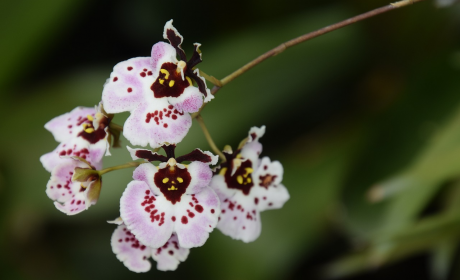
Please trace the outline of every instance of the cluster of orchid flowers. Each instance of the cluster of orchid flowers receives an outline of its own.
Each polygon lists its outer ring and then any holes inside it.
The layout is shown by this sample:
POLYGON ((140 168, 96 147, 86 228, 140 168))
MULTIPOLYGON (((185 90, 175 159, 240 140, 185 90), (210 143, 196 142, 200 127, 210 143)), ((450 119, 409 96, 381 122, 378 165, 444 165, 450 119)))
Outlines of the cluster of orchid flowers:
POLYGON ((120 217, 110 222, 118 225, 111 238, 112 250, 130 271, 147 272, 152 265, 147 259, 151 257, 156 261, 158 270, 175 270, 180 262, 187 258, 190 248, 202 246, 215 227, 231 237, 248 243, 257 239, 261 231, 260 211, 281 208, 290 196, 282 183, 283 169, 281 164, 266 157, 259 158, 262 148, 259 140, 265 132, 265 127, 250 129, 249 134, 234 152, 228 145, 221 151, 225 158, 218 164, 218 156, 196 149, 187 155, 175 156, 176 145, 184 138, 192 124, 191 114, 199 111, 203 104, 214 98, 195 66, 202 61, 199 44, 195 42, 193 56, 187 61, 185 53, 181 47, 183 38, 173 26, 172 20, 166 23, 163 36, 171 43, 159 42, 153 46, 151 56, 134 58, 118 63, 104 86, 101 103, 94 108, 77 107, 70 112, 53 119, 44 126, 60 144, 55 150, 42 156, 40 160, 47 171, 51 172, 51 178, 47 184, 46 193, 54 202, 57 209, 68 215, 78 214, 97 202, 102 187, 101 178, 104 173, 126 167, 137 167, 133 173, 133 179, 126 188, 120 200, 120 217), (142 160, 102 170, 102 157, 110 155, 109 146, 119 147, 119 139, 121 131, 130 144, 144 147, 148 145, 154 150, 127 147, 133 160, 142 160), (115 113, 129 111, 130 115, 122 127, 111 122, 115 113), (166 155, 157 153, 161 147, 166 155))

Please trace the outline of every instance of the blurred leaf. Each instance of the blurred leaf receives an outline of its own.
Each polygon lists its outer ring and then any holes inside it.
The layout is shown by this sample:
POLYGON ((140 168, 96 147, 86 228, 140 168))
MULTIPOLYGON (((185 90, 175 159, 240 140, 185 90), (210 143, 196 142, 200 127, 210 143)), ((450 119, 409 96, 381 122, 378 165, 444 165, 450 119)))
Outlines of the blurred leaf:
POLYGON ((455 256, 459 243, 458 239, 454 238, 454 239, 441 240, 439 245, 438 245, 433 249, 431 263, 430 262, 433 279, 438 280, 444 280, 448 279, 449 273, 454 262, 455 256))
POLYGON ((327 279, 333 279, 340 278, 351 275, 361 272, 368 267, 369 257, 370 254, 367 252, 361 252, 361 253, 350 255, 342 258, 322 268, 321 273, 322 276, 327 279))
POLYGON ((436 269, 433 273, 445 273, 445 265, 452 258, 451 254, 455 252, 455 246, 449 250, 443 247, 441 252, 439 246, 452 245, 455 243, 446 243, 450 240, 460 234, 460 214, 454 215, 439 215, 423 219, 417 223, 397 232, 381 234, 380 236, 376 236, 368 248, 357 254, 351 254, 340 259, 326 266, 323 270, 327 277, 343 277, 393 263, 414 254, 436 248, 439 251, 435 261, 436 269))
POLYGON ((421 60, 414 64, 414 73, 405 88, 403 97, 393 108, 371 123, 367 147, 363 148, 362 157, 348 180, 349 182, 345 196, 345 202, 348 207, 348 217, 347 228, 354 237, 367 242, 378 230, 390 232, 404 227, 414 221, 439 190, 443 183, 460 174, 460 134, 457 128, 460 124, 459 97, 460 85, 457 72, 448 66, 449 62, 446 57, 438 58, 431 60, 421 60), (379 203, 371 203, 364 197, 369 187, 382 177, 388 177, 374 186, 372 195, 388 196, 389 198, 379 203), (431 69, 443 67, 444 71, 441 77, 431 69), (434 98, 434 92, 442 92, 434 98))
MULTIPOLYGON (((434 279, 439 280, 444 280, 448 278, 450 272, 456 256, 456 252, 458 248, 459 242, 459 238, 457 237, 443 240, 439 240, 439 245, 436 245, 432 252, 431 267, 432 274, 434 279)), ((445 213, 449 213, 453 215, 459 212, 460 208, 460 181, 458 180, 450 186, 450 187, 445 196, 445 213)))
MULTIPOLYGON (((460 129, 460 109, 446 124, 444 127, 437 132, 434 138, 421 153, 421 154, 408 169, 396 178, 401 183, 399 187, 400 191, 395 193, 390 203, 391 205, 388 211, 386 219, 386 231, 403 226, 414 220, 419 213, 423 209, 438 190, 442 183, 460 174, 460 129)), ((381 183, 379 187, 386 189, 387 184, 394 184, 393 178, 391 181, 381 183)))

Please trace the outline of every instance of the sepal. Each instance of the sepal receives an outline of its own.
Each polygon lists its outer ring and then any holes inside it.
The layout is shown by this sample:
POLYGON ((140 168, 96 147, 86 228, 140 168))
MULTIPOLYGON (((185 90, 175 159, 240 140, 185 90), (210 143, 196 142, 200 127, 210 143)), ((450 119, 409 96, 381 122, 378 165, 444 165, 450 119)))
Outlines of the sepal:
POLYGON ((86 193, 86 208, 97 203, 100 195, 102 184, 102 177, 99 171, 94 169, 94 168, 90 166, 87 168, 75 167, 72 179, 73 182, 80 182, 82 187, 87 188, 86 193))

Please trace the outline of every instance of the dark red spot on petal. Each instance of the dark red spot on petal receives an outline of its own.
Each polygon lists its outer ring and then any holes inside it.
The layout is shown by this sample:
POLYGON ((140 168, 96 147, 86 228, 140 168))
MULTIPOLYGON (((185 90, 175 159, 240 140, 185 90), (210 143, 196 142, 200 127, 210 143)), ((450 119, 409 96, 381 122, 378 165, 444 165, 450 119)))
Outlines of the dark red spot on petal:
POLYGON ((126 68, 128 69, 126 70, 130 71, 134 68, 130 66, 126 68))
POLYGON ((173 255, 175 253, 171 250, 170 250, 167 252, 171 255, 173 255))
POLYGON ((256 196, 254 199, 255 204, 257 205, 259 202, 259 200, 256 196))
POLYGON ((198 213, 202 213, 203 211, 203 207, 201 205, 197 205, 196 204, 195 209, 198 213))
POLYGON ((113 82, 115 82, 119 79, 116 77, 115 77, 113 78, 113 82))
POLYGON ((188 222, 188 220, 186 216, 182 216, 181 221, 183 224, 187 224, 188 222))
POLYGON ((129 92, 132 92, 132 88, 128 88, 127 91, 127 92, 131 93, 129 92))
POLYGON ((212 209, 209 211, 213 214, 216 212, 214 211, 216 210, 212 209))
POLYGON ((177 217, 173 216, 171 218, 174 223, 176 219, 176 218, 177 217))
POLYGON ((140 75, 142 77, 146 77, 146 73, 145 72, 141 72, 140 75))
POLYGON ((165 127, 163 128, 165 128, 169 127, 168 126, 167 122, 166 124, 165 122, 163 126, 165 127))

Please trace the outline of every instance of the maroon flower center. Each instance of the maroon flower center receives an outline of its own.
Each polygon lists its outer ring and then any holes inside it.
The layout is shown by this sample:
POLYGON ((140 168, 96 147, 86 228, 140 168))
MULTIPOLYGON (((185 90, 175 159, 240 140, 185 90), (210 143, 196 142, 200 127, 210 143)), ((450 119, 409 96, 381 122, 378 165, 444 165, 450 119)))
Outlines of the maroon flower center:
MULTIPOLYGON (((245 195, 249 194, 251 188, 254 186, 251 174, 253 171, 252 167, 252 163, 249 159, 241 162, 241 164, 236 170, 232 177, 232 169, 230 168, 223 170, 225 173, 224 177, 227 184, 228 188, 241 190, 245 195)), ((232 165, 241 160, 237 159, 232 161, 232 165)))
POLYGON ((83 130, 78 134, 78 136, 83 138, 89 142, 89 143, 94 144, 105 138, 107 133, 106 133, 105 129, 109 124, 110 120, 108 118, 104 117, 100 120, 99 125, 97 130, 94 129, 93 122, 93 117, 89 115, 86 119, 82 119, 79 124, 83 126, 83 130))
POLYGON ((175 166, 172 167, 168 165, 166 167, 158 170, 158 171, 154 176, 154 183, 160 190, 166 198, 168 200, 173 204, 180 201, 182 196, 185 192, 191 181, 191 177, 189 173, 186 168, 182 169, 175 166))
POLYGON ((184 79, 182 79, 181 71, 175 63, 165 62, 162 66, 158 77, 152 85, 151 90, 153 91, 155 98, 170 97, 179 97, 183 92, 186 88, 192 85, 192 81, 189 77, 185 76, 185 67, 182 71, 184 72, 184 79))

